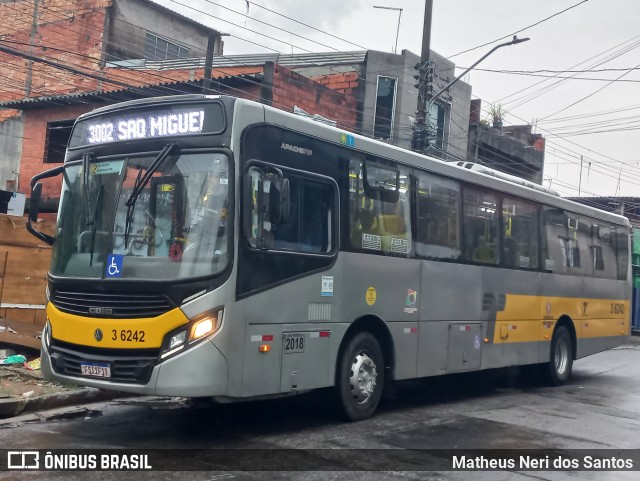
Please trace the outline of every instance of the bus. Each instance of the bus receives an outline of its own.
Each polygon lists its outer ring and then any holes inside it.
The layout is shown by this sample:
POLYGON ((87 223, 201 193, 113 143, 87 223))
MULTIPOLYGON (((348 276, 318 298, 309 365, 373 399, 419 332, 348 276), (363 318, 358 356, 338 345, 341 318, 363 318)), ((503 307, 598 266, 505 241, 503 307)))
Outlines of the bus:
POLYGON ((384 390, 403 380, 512 366, 527 366, 555 386, 568 381, 574 360, 623 344, 630 335, 630 227, 627 218, 566 200, 544 187, 474 164, 444 162, 256 102, 228 96, 186 95, 130 101, 94 110, 79 117, 72 128, 64 163, 32 178, 28 229, 53 247, 47 287, 47 319, 42 338, 42 370, 46 379, 131 393, 213 399, 220 402, 261 399, 297 394, 321 388, 334 388, 339 407, 349 421, 373 416, 384 390), (55 235, 36 229, 43 179, 63 176, 55 235))

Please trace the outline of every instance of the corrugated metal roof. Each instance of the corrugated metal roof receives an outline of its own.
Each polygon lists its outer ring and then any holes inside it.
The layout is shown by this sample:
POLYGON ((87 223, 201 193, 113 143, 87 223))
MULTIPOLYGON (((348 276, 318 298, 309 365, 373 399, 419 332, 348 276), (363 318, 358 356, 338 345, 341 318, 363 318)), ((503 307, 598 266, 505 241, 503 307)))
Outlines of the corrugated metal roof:
MULTIPOLYGON (((62 95, 56 95, 1 102, 0 108, 16 109, 21 110, 28 109, 47 108, 53 106, 70 106, 100 103, 110 104, 127 100, 150 97, 191 93, 202 93, 202 79, 180 82, 171 82, 120 89, 105 92, 101 91, 81 92, 62 95)), ((221 77, 213 79, 213 84, 219 83, 227 84, 237 80, 240 81, 261 82, 262 74, 246 74, 242 75, 221 77)))
MULTIPOLYGON (((301 54, 282 54, 276 53, 214 56, 212 62, 212 68, 255 66, 262 65, 270 61, 286 67, 306 67, 332 65, 348 65, 365 62, 367 51, 345 51, 343 52, 309 53, 301 54)), ((205 57, 195 57, 191 58, 155 61, 143 59, 125 60, 106 63, 110 67, 124 67, 136 70, 166 70, 181 69, 204 68, 205 64, 205 57)))

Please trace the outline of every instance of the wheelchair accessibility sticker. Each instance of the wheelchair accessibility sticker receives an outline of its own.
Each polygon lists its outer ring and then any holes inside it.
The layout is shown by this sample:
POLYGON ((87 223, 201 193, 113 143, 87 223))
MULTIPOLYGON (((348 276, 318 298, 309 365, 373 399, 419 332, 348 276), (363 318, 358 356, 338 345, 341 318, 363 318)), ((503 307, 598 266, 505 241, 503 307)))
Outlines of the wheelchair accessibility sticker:
POLYGON ((123 260, 124 256, 119 254, 109 254, 107 261, 107 265, 105 275, 107 278, 112 277, 121 277, 123 260))

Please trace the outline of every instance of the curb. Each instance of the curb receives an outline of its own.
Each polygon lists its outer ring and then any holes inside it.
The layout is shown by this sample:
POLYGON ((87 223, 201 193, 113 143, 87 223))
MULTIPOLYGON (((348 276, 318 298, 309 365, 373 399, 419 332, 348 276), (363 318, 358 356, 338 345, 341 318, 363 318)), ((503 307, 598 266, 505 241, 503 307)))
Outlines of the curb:
POLYGON ((69 406, 107 401, 117 398, 123 398, 137 396, 129 393, 114 391, 108 391, 94 388, 84 387, 71 390, 64 393, 53 393, 43 395, 29 399, 11 398, 0 399, 0 419, 4 419, 14 417, 23 414, 69 406))
POLYGON ((53 393, 40 396, 31 399, 27 399, 22 413, 45 410, 73 405, 92 403, 107 401, 117 398, 131 397, 136 395, 128 393, 116 391, 110 391, 93 388, 85 387, 72 390, 65 393, 53 393))

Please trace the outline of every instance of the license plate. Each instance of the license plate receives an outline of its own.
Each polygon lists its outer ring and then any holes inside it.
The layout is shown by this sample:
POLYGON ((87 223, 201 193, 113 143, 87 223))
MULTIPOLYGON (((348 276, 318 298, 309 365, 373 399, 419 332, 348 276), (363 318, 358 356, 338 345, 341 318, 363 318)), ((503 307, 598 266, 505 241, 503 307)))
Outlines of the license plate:
POLYGON ((89 376, 105 378, 110 378, 110 365, 107 363, 80 363, 81 370, 81 374, 85 376, 89 376))
POLYGON ((295 334, 285 334, 284 339, 284 354, 295 353, 304 352, 305 342, 305 335, 302 333, 297 333, 295 334))

